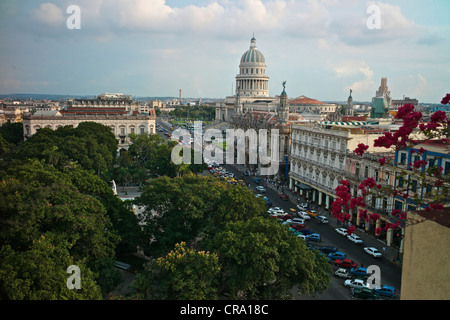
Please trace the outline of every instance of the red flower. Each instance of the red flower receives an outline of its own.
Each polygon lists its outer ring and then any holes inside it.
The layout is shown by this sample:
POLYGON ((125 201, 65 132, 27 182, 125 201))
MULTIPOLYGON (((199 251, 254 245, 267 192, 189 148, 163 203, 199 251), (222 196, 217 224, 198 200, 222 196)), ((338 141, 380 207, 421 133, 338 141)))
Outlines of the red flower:
POLYGON ((362 143, 358 144, 358 146, 354 151, 356 154, 362 156, 364 153, 369 147, 369 146, 362 143))
POLYGON ((431 122, 445 122, 447 120, 445 111, 439 110, 432 114, 430 118, 431 122))
POLYGON ((380 234, 382 230, 381 227, 378 227, 377 229, 376 227, 375 234, 378 235, 380 234))
POLYGON ((348 228, 347 229, 347 234, 350 235, 356 230, 354 226, 353 225, 348 228))
POLYGON ((450 94, 446 94, 446 96, 442 99, 441 104, 450 104, 450 94))
POLYGON ((380 217, 377 213, 373 213, 370 215, 370 219, 374 222, 377 221, 380 217))
POLYGON ((379 158, 378 161, 381 166, 385 164, 386 160, 386 159, 384 156, 383 158, 379 158))

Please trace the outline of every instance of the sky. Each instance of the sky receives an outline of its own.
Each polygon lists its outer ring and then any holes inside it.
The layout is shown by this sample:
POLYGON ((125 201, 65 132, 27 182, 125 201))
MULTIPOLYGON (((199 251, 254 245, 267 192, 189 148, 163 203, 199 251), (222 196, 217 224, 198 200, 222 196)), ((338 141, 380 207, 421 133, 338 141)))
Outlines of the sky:
POLYGON ((233 94, 241 56, 248 49, 253 34, 266 61, 266 73, 269 77, 270 97, 282 92, 282 82, 286 80, 286 92, 290 98, 305 96, 323 101, 346 101, 351 88, 354 101, 371 101, 383 77, 387 77, 392 99, 401 99, 405 96, 427 103, 438 103, 450 90, 450 24, 449 20, 450 0, 396 0, 374 1, 345 0, 63 0, 0 0, 0 94, 22 93, 37 94, 96 95, 105 92, 117 92, 139 97, 178 96, 181 89, 183 98, 224 98, 233 94), (72 11, 74 5, 80 11, 72 11))

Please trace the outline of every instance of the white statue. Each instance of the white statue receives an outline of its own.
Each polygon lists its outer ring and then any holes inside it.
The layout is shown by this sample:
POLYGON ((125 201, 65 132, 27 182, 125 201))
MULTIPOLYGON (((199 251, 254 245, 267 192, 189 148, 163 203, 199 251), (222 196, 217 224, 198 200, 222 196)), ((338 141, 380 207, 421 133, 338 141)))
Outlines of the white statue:
POLYGON ((114 180, 112 180, 113 187, 112 188, 112 189, 114 193, 114 195, 117 195, 117 188, 116 184, 114 180))

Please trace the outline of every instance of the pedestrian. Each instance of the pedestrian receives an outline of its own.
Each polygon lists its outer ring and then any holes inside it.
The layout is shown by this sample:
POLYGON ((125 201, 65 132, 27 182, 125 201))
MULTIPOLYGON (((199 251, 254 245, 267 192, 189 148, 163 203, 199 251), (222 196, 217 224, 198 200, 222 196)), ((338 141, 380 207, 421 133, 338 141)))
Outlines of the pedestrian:
POLYGON ((386 248, 384 247, 382 248, 383 254, 384 256, 385 252, 386 248))

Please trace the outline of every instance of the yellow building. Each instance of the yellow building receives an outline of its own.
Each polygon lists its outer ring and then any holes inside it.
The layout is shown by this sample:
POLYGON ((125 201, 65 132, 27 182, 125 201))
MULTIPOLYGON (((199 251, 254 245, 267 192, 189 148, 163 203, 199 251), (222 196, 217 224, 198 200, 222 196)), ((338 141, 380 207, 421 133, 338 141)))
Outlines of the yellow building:
POLYGON ((430 211, 408 212, 408 221, 405 229, 403 262, 402 267, 402 279, 401 294, 400 299, 405 300, 450 300, 450 251, 448 247, 450 240, 450 208, 445 208, 445 210, 439 211, 430 211))

